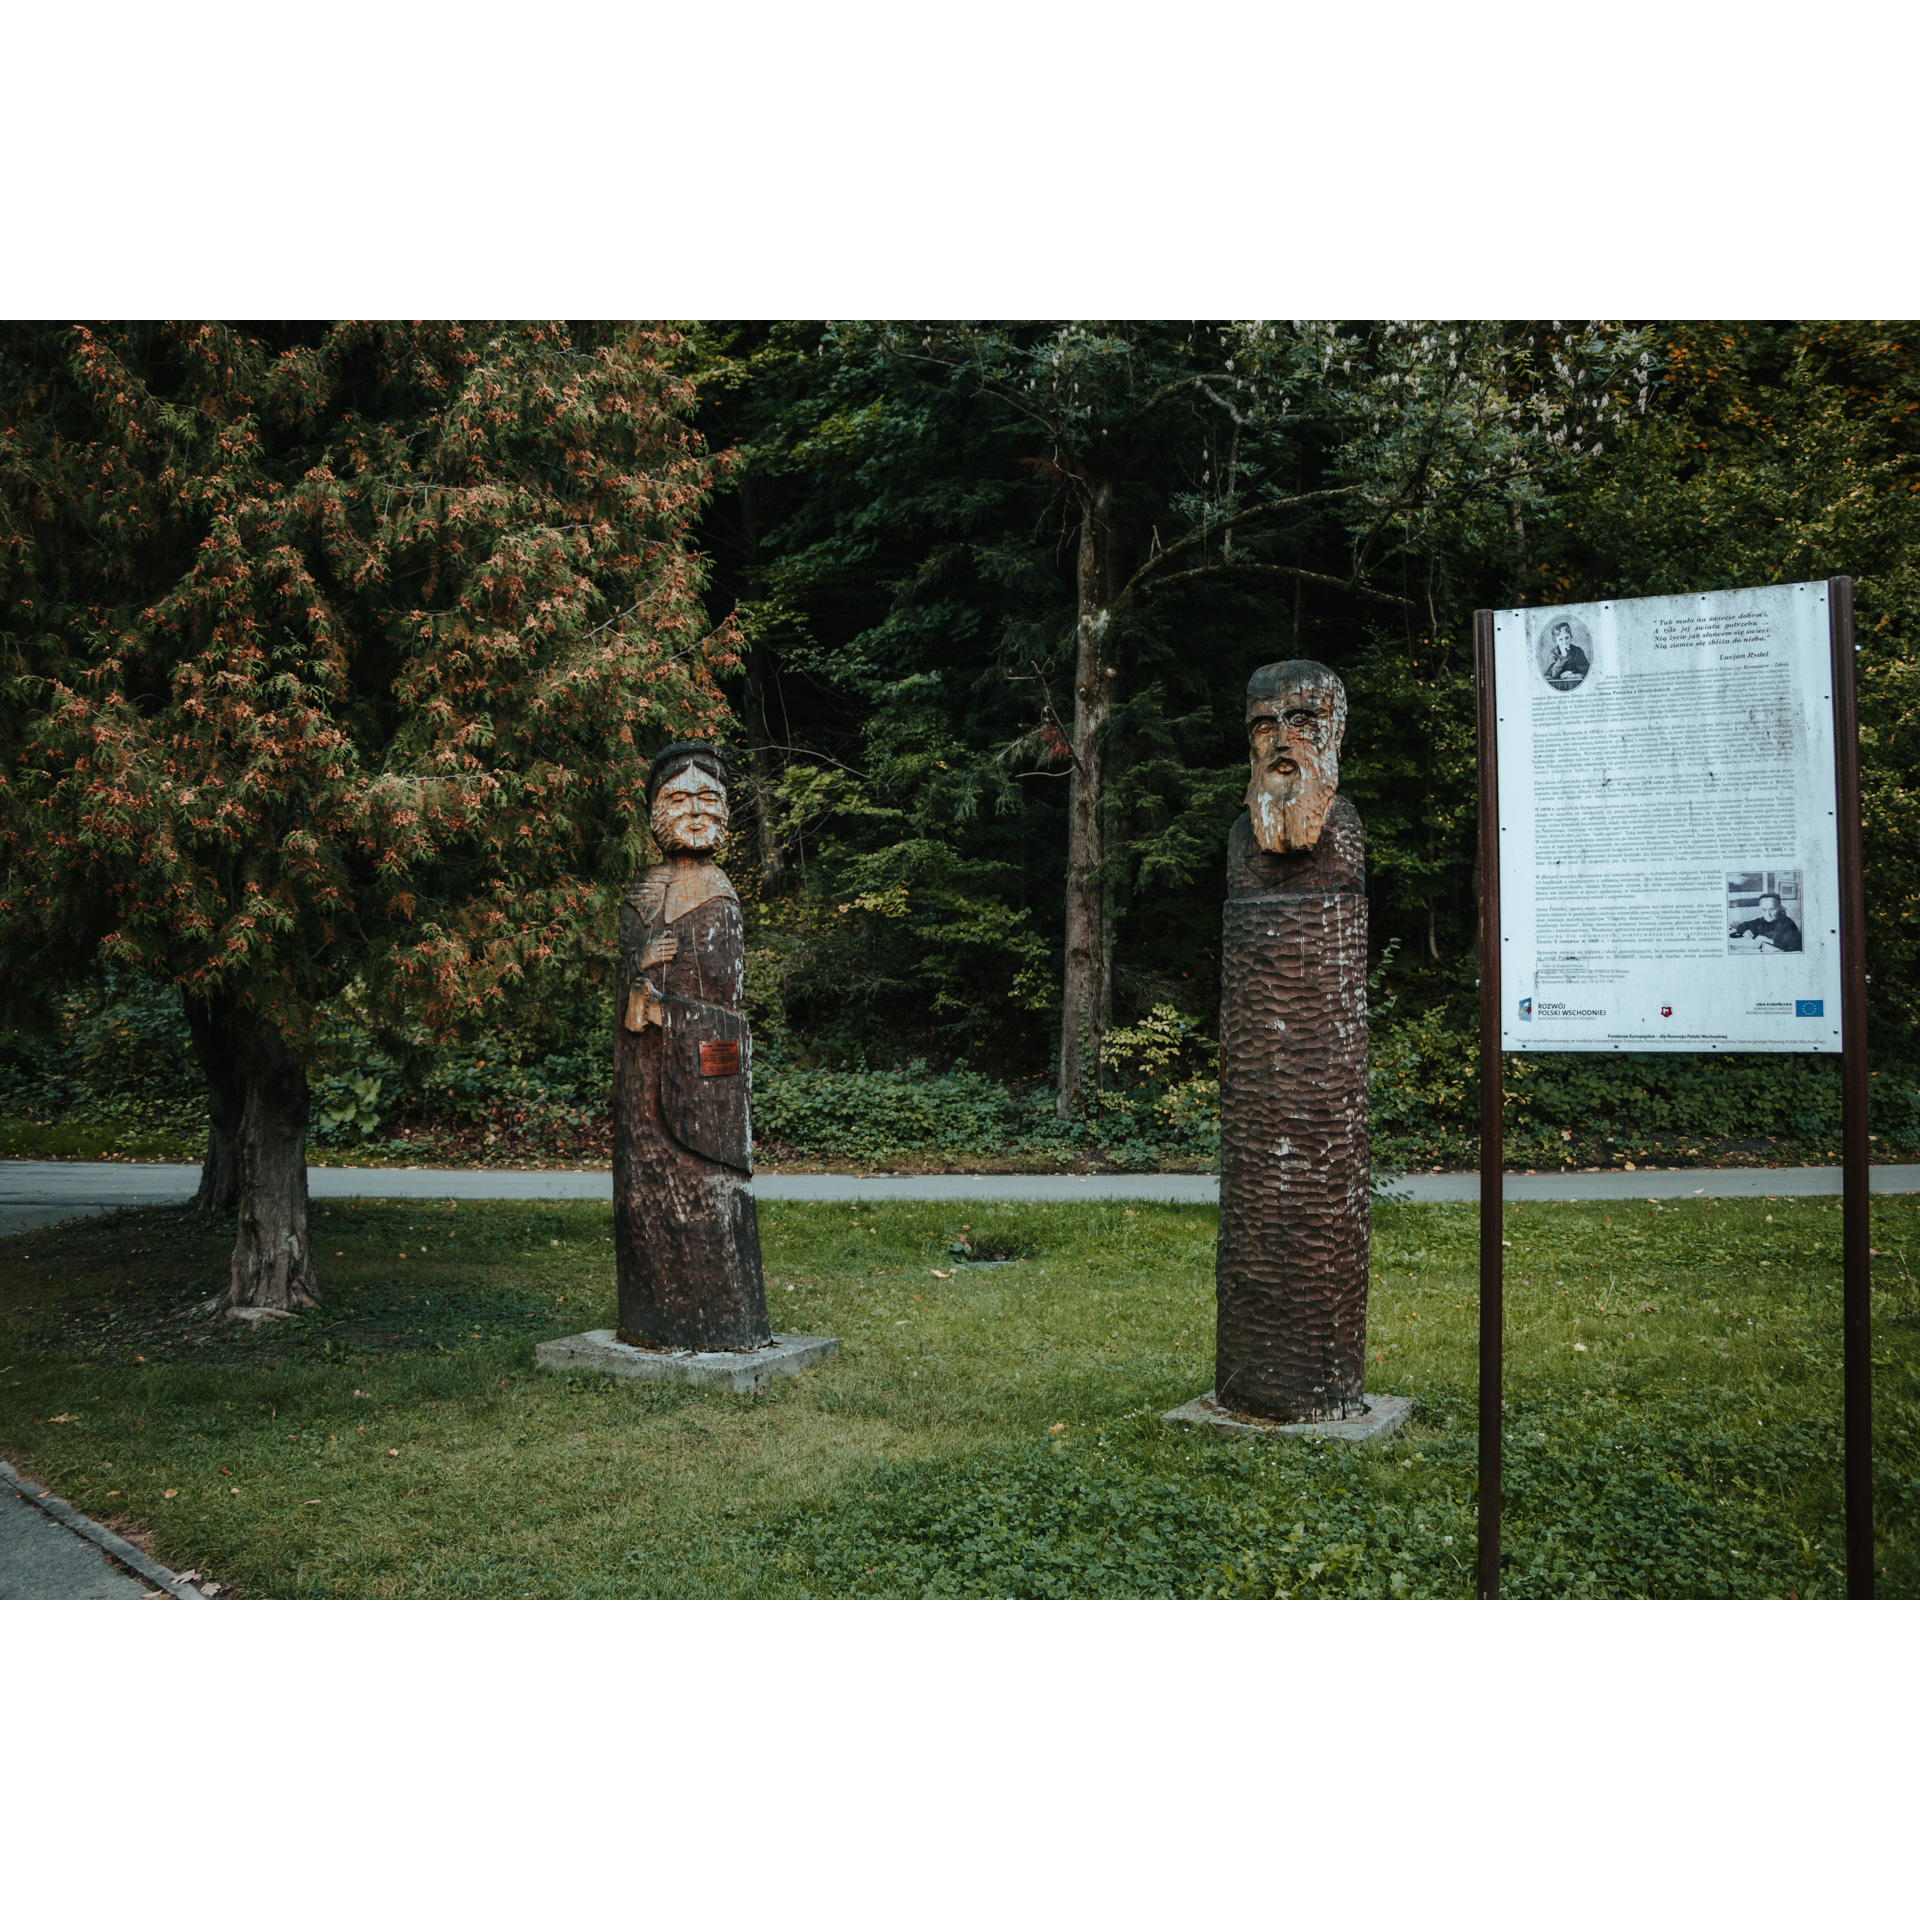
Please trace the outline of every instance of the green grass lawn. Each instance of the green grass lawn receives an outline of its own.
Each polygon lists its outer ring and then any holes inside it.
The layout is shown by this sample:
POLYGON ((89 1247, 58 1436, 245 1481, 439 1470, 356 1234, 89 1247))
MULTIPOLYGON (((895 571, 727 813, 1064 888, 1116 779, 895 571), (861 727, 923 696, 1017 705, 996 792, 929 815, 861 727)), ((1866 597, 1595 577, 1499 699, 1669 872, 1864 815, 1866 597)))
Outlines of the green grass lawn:
MULTIPOLYGON (((333 1202, 313 1213, 327 1307, 256 1332, 191 1312, 222 1283, 231 1233, 168 1208, 122 1213, 0 1240, 0 1449, 76 1505, 248 1596, 1297 1595, 1469 1596, 1473 1562, 1476 1216, 1473 1207, 1392 1205, 1376 1209, 1368 1385, 1415 1398, 1417 1421, 1388 1446, 1239 1441, 1164 1427, 1159 1415, 1212 1384, 1214 1209, 1144 1204, 761 1205, 775 1328, 838 1336, 843 1357, 753 1398, 534 1371, 536 1340, 612 1322, 611 1209, 596 1203, 333 1202), (1019 1258, 998 1266, 957 1265, 949 1250, 960 1232, 1019 1258)), ((1830 1200, 1510 1205, 1506 1587, 1512 1595, 1833 1596, 1842 1590, 1838 1208, 1830 1200)), ((1920 1593, 1920 1325, 1910 1261, 1920 1258, 1915 1199, 1874 1200, 1878 1567, 1882 1593, 1920 1593)))
POLYGON ((0 1119, 0 1158, 33 1160, 64 1159, 166 1161, 199 1162, 207 1147, 204 1127, 196 1134, 160 1127, 88 1120, 36 1121, 0 1119))

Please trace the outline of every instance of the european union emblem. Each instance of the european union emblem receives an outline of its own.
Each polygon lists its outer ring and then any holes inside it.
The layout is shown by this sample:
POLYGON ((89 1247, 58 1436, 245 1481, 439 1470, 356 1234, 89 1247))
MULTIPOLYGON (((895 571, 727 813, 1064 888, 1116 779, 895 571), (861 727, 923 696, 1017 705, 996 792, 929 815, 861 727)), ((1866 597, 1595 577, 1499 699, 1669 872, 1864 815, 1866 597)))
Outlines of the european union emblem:
POLYGON ((1823 1011, 1824 1005, 1823 1000, 1795 1000, 1795 1012, 1797 1017, 1824 1017, 1823 1011))

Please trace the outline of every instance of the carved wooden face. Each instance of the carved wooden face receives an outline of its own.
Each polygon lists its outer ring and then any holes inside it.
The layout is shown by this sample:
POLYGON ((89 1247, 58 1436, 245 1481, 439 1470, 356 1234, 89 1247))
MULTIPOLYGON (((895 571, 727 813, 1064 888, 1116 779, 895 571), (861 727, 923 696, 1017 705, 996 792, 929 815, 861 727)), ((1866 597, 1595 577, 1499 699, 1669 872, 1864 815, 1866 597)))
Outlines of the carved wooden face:
POLYGON ((713 855, 725 844, 728 822, 728 806, 725 788, 713 774, 691 762, 657 788, 650 815, 651 832, 664 854, 713 855))
POLYGON ((1344 695, 1338 679, 1324 668, 1306 667, 1302 671, 1273 676, 1270 669, 1257 676, 1247 704, 1251 772, 1247 800, 1256 841, 1266 852, 1309 851, 1316 845, 1338 787, 1338 754, 1344 730, 1344 695))

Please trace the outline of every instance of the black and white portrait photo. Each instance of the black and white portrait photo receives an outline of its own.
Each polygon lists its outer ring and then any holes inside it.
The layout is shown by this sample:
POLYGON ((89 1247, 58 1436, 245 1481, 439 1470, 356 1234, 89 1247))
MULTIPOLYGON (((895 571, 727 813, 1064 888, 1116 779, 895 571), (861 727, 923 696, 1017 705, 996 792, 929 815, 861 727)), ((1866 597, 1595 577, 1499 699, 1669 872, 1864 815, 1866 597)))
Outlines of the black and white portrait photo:
POLYGON ((1747 870, 1727 875, 1728 949, 1733 954, 1798 953, 1802 951, 1803 895, 1801 870, 1747 870))
POLYGON ((1536 658, 1541 676, 1547 686, 1558 692, 1570 692, 1582 685, 1591 671, 1593 652, 1591 636, 1582 620, 1569 614, 1553 613, 1535 639, 1536 658))

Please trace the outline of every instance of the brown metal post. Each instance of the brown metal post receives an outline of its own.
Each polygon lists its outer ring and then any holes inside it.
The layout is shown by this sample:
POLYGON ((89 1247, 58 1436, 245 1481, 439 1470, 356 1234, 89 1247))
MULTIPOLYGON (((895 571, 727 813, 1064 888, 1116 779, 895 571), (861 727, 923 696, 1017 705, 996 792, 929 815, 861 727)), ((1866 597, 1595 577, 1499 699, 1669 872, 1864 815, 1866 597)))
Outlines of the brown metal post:
POLYGON ((1848 1598, 1871 1599, 1875 1593, 1871 1392, 1871 1308, 1869 1183, 1869 1072, 1866 1027, 1865 915, 1852 578, 1836 577, 1828 580, 1836 765, 1836 817, 1840 899, 1843 1144, 1843 1301, 1844 1476, 1848 1598))
POLYGON ((1480 900, 1480 1211, 1479 1438, 1477 1592, 1482 1600, 1500 1597, 1503 1316, 1503 1062, 1501 1048, 1502 939, 1500 913, 1500 850, 1493 612, 1482 610, 1475 614, 1475 677, 1477 718, 1480 900))

